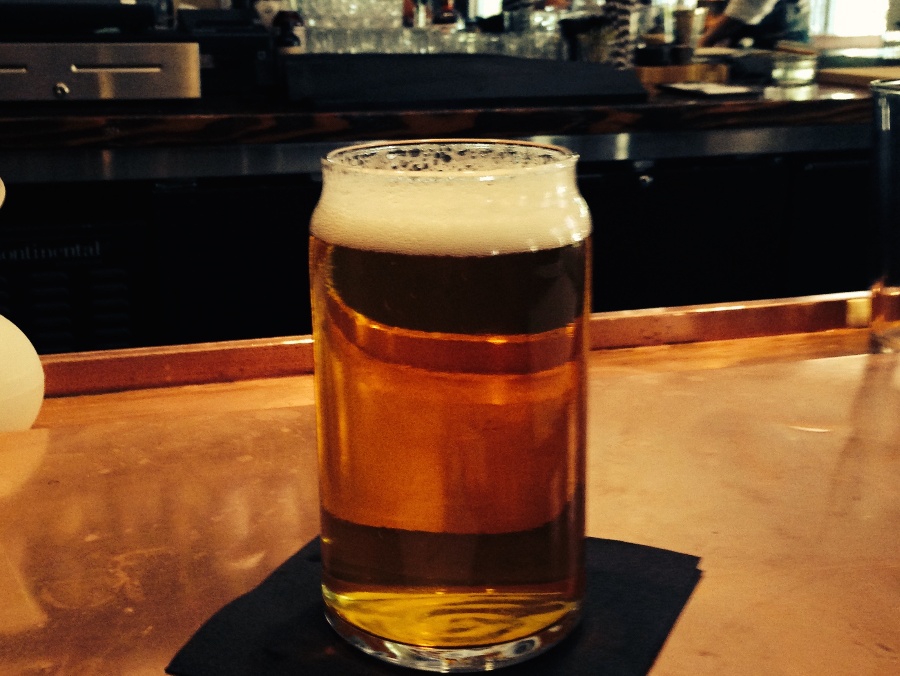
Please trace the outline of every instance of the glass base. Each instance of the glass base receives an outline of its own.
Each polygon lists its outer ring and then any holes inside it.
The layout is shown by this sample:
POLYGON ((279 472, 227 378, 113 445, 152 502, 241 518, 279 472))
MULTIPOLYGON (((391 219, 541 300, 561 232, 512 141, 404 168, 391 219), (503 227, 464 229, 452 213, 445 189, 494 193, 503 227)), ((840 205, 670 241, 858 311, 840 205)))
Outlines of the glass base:
POLYGON ((883 329, 878 331, 874 331, 870 336, 870 344, 871 352, 876 353, 900 353, 900 327, 895 327, 892 329, 883 329))
POLYGON ((574 610, 556 623, 541 630, 533 635, 500 644, 477 646, 467 648, 419 646, 400 643, 370 634, 347 622, 326 606, 325 615, 329 623, 339 635, 352 645, 373 657, 401 666, 424 671, 443 673, 456 673, 489 671, 521 662, 537 656, 558 643, 574 629, 580 618, 580 608, 574 610))
POLYGON ((871 300, 872 304, 870 346, 873 353, 895 353, 900 352, 900 286, 890 285, 883 280, 878 280, 871 289, 871 300))

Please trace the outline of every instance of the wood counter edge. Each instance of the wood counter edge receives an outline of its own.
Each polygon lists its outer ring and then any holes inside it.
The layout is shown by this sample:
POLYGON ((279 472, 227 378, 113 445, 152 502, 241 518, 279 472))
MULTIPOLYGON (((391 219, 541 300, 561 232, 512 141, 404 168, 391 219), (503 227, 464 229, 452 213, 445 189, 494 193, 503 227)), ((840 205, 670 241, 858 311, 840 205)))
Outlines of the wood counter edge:
MULTIPOLYGON (((236 381, 310 374, 313 369, 312 339, 309 335, 277 338, 46 355, 41 358, 44 367, 46 397, 59 397, 151 388, 236 381)), ((599 313, 592 314, 589 326, 591 350, 612 350, 798 334, 815 334, 844 329, 865 329, 869 324, 871 304, 869 292, 850 292, 795 298, 599 313)), ((851 349, 858 351, 860 340, 854 340, 851 349)))

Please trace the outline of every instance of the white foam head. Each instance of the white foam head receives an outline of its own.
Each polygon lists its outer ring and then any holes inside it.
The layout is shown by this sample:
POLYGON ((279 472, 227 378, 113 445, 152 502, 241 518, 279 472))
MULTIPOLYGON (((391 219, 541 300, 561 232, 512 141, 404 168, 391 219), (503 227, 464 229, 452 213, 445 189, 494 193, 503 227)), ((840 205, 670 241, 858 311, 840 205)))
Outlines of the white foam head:
POLYGON ((323 192, 312 219, 311 234, 330 243, 364 249, 414 254, 487 255, 561 247, 585 239, 591 232, 591 218, 575 181, 576 154, 560 147, 510 141, 436 140, 389 144, 369 144, 342 149, 329 154, 323 162, 323 192))

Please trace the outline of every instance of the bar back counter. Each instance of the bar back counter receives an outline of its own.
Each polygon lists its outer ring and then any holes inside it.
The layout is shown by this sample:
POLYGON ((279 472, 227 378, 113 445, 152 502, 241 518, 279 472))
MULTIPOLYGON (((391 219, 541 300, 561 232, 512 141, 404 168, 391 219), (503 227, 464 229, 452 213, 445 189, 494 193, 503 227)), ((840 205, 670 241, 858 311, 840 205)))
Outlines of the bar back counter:
POLYGON ((805 89, 799 101, 771 88, 752 96, 718 100, 679 97, 652 92, 648 100, 635 102, 557 101, 375 109, 317 107, 280 100, 111 101, 107 103, 72 101, 6 105, 0 117, 0 175, 8 187, 8 199, 0 213, 0 312, 21 326, 42 353, 244 339, 309 332, 306 269, 307 222, 320 190, 319 158, 330 149, 353 142, 421 137, 512 137, 565 145, 580 152, 579 181, 595 220, 594 311, 604 311, 747 300, 861 290, 874 281, 875 264, 871 191, 871 102, 867 89, 821 85, 805 89))

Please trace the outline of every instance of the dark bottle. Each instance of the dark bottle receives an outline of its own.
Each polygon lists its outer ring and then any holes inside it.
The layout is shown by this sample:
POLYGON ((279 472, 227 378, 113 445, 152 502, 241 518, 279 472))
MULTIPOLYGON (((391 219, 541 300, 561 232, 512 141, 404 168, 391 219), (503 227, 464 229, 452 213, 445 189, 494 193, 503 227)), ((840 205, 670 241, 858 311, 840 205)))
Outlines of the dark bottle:
POLYGON ((306 27, 305 22, 301 15, 295 11, 282 11, 277 12, 273 18, 272 29, 275 36, 275 43, 277 48, 282 51, 289 51, 293 53, 303 53, 307 51, 306 27))
POLYGON ((432 23, 438 25, 454 25, 460 23, 462 19, 462 15, 457 10, 455 4, 455 0, 437 0, 433 14, 432 23))

